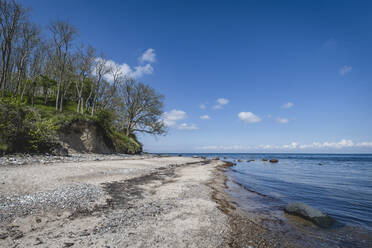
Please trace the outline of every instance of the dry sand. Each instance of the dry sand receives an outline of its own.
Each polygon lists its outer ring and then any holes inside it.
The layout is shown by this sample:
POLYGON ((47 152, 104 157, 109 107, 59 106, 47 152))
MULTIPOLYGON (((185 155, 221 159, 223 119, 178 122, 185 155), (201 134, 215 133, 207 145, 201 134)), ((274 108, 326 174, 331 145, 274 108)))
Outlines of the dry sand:
POLYGON ((44 247, 250 247, 288 247, 292 246, 250 219, 233 203, 226 191, 226 178, 223 171, 231 164, 216 160, 206 160, 198 158, 178 157, 139 157, 130 159, 110 161, 69 162, 65 163, 0 166, 0 247, 27 247, 31 246, 44 247))
POLYGON ((229 240, 228 216, 217 208, 218 204, 211 199, 212 189, 208 185, 217 166, 224 163, 219 161, 205 161, 201 159, 181 157, 164 157, 143 159, 53 164, 45 165, 39 164, 16 166, 0 166, 0 247, 26 247, 30 246, 47 247, 226 247, 229 240))

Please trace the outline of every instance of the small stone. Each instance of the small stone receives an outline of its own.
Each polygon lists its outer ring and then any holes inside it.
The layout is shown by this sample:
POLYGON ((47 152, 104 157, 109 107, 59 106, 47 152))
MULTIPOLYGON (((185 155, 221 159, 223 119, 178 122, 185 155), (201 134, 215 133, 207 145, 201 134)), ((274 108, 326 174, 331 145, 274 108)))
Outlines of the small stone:
POLYGON ((273 163, 278 163, 278 160, 276 159, 270 159, 270 161, 268 162, 273 163))
POLYGON ((74 245, 74 243, 70 242, 65 242, 64 245, 64 247, 70 247, 74 245))
POLYGON ((0 233, 0 239, 5 239, 9 236, 8 235, 7 233, 0 233))
POLYGON ((43 243, 43 241, 39 238, 37 237, 35 241, 37 241, 33 244, 35 245, 39 245, 43 243))
POLYGON ((21 231, 17 231, 13 237, 13 239, 19 239, 23 237, 24 235, 21 231))

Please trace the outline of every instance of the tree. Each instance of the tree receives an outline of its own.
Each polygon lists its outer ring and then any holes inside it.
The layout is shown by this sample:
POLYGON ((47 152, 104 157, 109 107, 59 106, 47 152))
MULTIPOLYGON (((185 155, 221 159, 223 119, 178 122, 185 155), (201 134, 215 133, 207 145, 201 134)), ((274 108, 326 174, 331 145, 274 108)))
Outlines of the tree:
POLYGON ((142 132, 155 135, 166 134, 166 128, 161 118, 163 111, 163 102, 164 96, 158 93, 151 87, 132 79, 126 79, 125 83, 121 85, 118 92, 122 102, 121 109, 119 114, 121 119, 122 128, 123 128, 127 136, 135 132, 142 132))
POLYGON ((58 111, 58 104, 59 106, 59 111, 62 112, 63 108, 63 96, 66 94, 63 92, 69 88, 64 85, 65 81, 68 67, 70 53, 70 48, 77 32, 73 26, 67 22, 63 21, 56 21, 51 23, 50 30, 52 34, 53 40, 53 44, 55 49, 54 58, 56 69, 57 92, 56 95, 56 111, 58 111))
MULTIPOLYGON (((102 85, 104 85, 102 82, 104 78, 105 75, 109 73, 111 69, 106 60, 105 60, 103 54, 101 57, 96 59, 95 61, 95 65, 94 72, 96 76, 95 85, 93 85, 95 89, 95 92, 93 98, 91 113, 91 117, 92 115, 93 117, 96 106, 98 98, 100 93, 104 91, 102 85)), ((92 93, 93 93, 93 87, 91 92, 92 93)), ((92 94, 91 93, 89 97, 90 98, 92 94)))
POLYGON ((120 66, 112 62, 109 66, 109 75, 112 80, 109 84, 109 82, 105 82, 103 87, 102 87, 104 90, 99 97, 100 105, 101 109, 110 109, 114 110, 116 107, 120 105, 120 100, 117 95, 118 87, 123 84, 124 80, 125 82, 125 77, 120 66))
MULTIPOLYGON (((16 48, 17 53, 15 57, 15 65, 17 69, 16 78, 16 84, 14 90, 14 94, 16 97, 21 86, 21 82, 25 80, 27 76, 27 67, 29 64, 31 58, 32 62, 31 68, 29 68, 29 72, 31 73, 35 72, 35 60, 39 61, 40 50, 38 50, 43 48, 43 44, 40 40, 39 35, 40 32, 37 26, 29 22, 26 22, 21 25, 20 36, 20 43, 17 49, 16 48), (36 47, 36 50, 33 49, 36 47), (32 55, 34 55, 32 59, 32 55)), ((41 64, 45 61, 40 61, 41 64)))
POLYGON ((1 52, 1 66, 0 85, 3 96, 7 86, 11 71, 11 60, 13 53, 16 40, 20 30, 20 26, 22 22, 26 17, 26 10, 19 4, 13 0, 13 1, 0 0, 0 30, 1 52))
POLYGON ((83 97, 84 87, 88 77, 91 74, 94 60, 95 56, 95 51, 93 47, 89 46, 88 47, 85 52, 83 48, 83 47, 78 51, 77 58, 77 66, 78 80, 75 81, 76 90, 77 94, 77 112, 80 113, 84 113, 84 99, 83 97))

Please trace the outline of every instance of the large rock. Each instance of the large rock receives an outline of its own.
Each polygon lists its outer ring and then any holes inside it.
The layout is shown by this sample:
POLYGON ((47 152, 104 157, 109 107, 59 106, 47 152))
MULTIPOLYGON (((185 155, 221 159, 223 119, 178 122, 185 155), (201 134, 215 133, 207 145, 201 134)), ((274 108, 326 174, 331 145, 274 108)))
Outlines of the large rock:
POLYGON ((270 161, 268 162, 274 163, 278 163, 278 160, 276 159, 270 159, 270 161))
POLYGON ((308 220, 319 226, 324 228, 332 226, 335 221, 334 219, 319 210, 304 203, 298 202, 293 202, 295 203, 290 203, 285 207, 284 211, 289 214, 298 216, 308 220))

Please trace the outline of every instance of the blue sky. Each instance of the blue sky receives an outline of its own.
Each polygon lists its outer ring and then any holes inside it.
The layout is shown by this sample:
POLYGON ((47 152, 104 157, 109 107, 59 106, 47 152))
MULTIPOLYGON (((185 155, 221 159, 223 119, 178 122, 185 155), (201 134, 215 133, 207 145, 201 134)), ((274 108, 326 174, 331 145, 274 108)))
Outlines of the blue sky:
POLYGON ((78 42, 90 44, 100 51, 104 52, 107 58, 118 64, 141 80, 165 95, 165 120, 169 127, 168 135, 164 137, 140 136, 146 151, 154 152, 372 152, 372 1, 138 1, 50 1, 35 0, 22 2, 32 8, 31 16, 33 20, 44 27, 55 18, 68 20, 79 29, 78 42))

